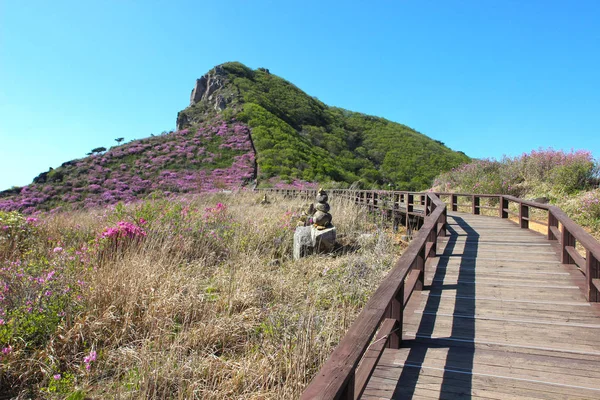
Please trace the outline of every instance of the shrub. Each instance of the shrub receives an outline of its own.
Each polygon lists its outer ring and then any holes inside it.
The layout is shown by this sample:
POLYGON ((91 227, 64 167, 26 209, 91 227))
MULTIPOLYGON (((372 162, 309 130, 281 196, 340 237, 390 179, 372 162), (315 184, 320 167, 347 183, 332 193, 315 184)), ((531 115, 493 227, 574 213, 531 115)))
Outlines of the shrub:
POLYGON ((595 227, 596 229, 600 228, 600 189, 596 189, 586 193, 582 196, 580 200, 581 204, 580 206, 581 214, 586 224, 595 227))
POLYGON ((26 217, 16 211, 8 212, 0 211, 0 260, 9 258, 22 253, 26 251, 30 244, 32 239, 38 219, 34 217, 26 217))
POLYGON ((590 152, 582 150, 567 152, 561 150, 557 151, 550 148, 535 150, 515 158, 505 157, 501 161, 493 160, 477 160, 442 174, 434 181, 434 189, 441 191, 462 191, 476 193, 506 194, 520 196, 530 193, 549 195, 556 197, 564 193, 571 194, 579 190, 586 190, 598 175, 598 164, 594 160, 590 152), (543 191, 549 193, 537 193, 543 191))

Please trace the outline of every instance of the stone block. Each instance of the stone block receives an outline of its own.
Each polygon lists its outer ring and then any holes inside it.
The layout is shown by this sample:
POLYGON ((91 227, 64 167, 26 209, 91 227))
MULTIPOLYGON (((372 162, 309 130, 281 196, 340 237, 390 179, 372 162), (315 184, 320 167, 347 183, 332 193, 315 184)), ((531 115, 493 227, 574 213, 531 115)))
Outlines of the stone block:
POLYGON ((334 227, 326 228, 328 229, 319 230, 314 227, 311 227, 311 241, 315 252, 320 253, 325 253, 330 252, 334 249, 336 238, 336 228, 334 227))
POLYGON ((313 253, 313 244, 311 232, 313 228, 310 226, 302 226, 296 228, 294 235, 293 244, 293 255, 294 261, 313 253))

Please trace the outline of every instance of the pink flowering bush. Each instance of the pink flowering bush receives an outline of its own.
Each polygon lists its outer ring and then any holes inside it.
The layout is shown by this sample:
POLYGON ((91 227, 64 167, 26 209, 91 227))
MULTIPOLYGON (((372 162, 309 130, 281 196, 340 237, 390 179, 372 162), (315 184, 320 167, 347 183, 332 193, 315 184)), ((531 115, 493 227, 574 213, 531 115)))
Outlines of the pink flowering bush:
POLYGON ((576 220, 581 224, 589 227, 597 233, 600 232, 600 189, 596 189, 582 194, 564 203, 565 210, 576 216, 576 220))
POLYGON ((114 241, 123 240, 138 240, 146 236, 146 232, 139 226, 130 222, 126 221, 119 221, 115 227, 108 227, 101 233, 100 237, 102 238, 109 239, 114 241))
POLYGON ((107 257, 112 258, 117 257, 134 245, 139 244, 147 235, 146 231, 139 225, 128 221, 118 221, 115 226, 107 227, 99 234, 99 254, 101 258, 107 257))
POLYGON ((136 201, 143 199, 155 192, 168 193, 198 193, 237 189, 254 180, 256 171, 256 157, 250 137, 249 126, 233 120, 227 122, 218 120, 200 126, 195 132, 188 129, 136 141, 112 148, 103 154, 96 154, 86 158, 65 163, 60 167, 48 172, 46 177, 18 190, 0 197, 0 210, 19 211, 24 214, 31 214, 37 211, 64 210, 96 207, 136 201), (47 178, 52 176, 52 182, 47 178))
POLYGON ((97 357, 97 354, 95 350, 91 350, 88 356, 85 357, 84 360, 85 369, 88 371, 91 370, 92 363, 96 361, 97 357))
POLYGON ((460 191, 474 193, 486 193, 515 195, 521 197, 537 189, 552 197, 562 194, 571 194, 577 191, 587 189, 598 177, 599 166, 589 151, 582 150, 567 152, 550 149, 540 149, 512 158, 506 157, 499 161, 495 160, 477 160, 442 174, 434 181, 433 188, 438 191, 460 191))

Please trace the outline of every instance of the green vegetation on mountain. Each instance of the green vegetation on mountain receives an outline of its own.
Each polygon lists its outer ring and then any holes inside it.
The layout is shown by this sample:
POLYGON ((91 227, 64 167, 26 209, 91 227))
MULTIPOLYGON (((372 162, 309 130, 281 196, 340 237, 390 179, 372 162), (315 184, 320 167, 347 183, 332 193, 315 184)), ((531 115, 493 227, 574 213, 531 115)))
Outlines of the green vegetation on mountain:
MULTIPOLYGON (((219 90, 223 97, 229 99, 228 106, 222 113, 227 117, 233 117, 250 125, 257 154, 259 178, 263 180, 276 176, 286 179, 298 178, 308 181, 333 181, 348 184, 359 182, 364 187, 390 187, 403 190, 419 190, 428 188, 436 175, 471 160, 464 153, 452 151, 441 142, 432 139, 406 126, 380 118, 329 106, 308 95, 289 82, 263 69, 252 70, 240 63, 232 62, 220 66, 225 72, 225 82, 219 90)), ((206 101, 199 101, 181 112, 177 119, 193 124, 213 117, 215 113, 206 101)))

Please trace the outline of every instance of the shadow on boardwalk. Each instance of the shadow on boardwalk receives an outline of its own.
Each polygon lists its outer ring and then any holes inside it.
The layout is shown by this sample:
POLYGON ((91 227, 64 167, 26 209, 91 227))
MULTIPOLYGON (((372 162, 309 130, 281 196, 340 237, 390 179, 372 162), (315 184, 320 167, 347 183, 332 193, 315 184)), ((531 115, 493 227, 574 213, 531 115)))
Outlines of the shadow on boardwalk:
POLYGON ((474 356, 475 320, 475 283, 472 258, 477 256, 479 234, 460 217, 453 216, 448 219, 448 229, 449 237, 445 248, 439 260, 431 285, 423 288, 430 291, 415 338, 403 341, 402 346, 410 349, 393 395, 393 399, 413 399, 419 375, 428 371, 421 369, 429 348, 448 348, 439 397, 459 397, 463 399, 470 399, 472 390, 472 373, 474 356), (442 339, 433 339, 436 318, 443 295, 450 296, 455 294, 456 298, 452 321, 452 338, 461 339, 461 342, 449 342, 442 339), (444 284, 449 261, 456 258, 451 256, 455 250, 458 237, 466 239, 458 270, 457 284, 444 284), (466 236, 457 232, 453 227, 457 226, 465 232, 466 236))

